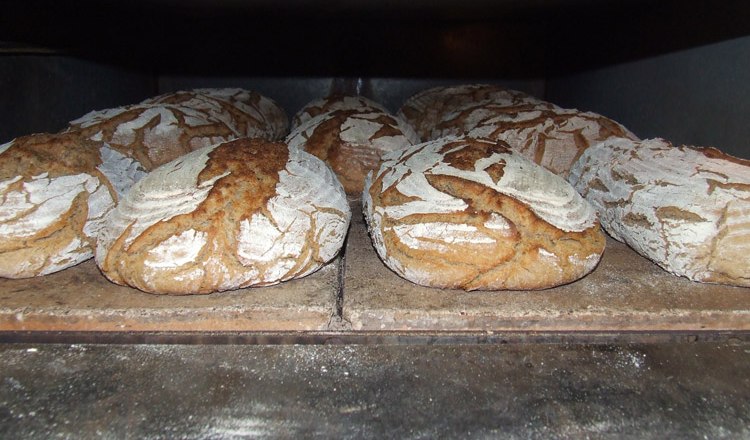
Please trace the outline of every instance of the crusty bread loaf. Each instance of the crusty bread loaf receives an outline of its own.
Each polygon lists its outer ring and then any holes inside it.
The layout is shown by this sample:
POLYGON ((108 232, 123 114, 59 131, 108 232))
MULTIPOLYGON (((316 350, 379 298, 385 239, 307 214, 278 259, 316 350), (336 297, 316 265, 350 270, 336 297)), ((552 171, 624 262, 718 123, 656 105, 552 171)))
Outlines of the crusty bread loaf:
POLYGON ((92 257, 96 239, 104 217, 114 206, 119 195, 146 174, 138 163, 103 143, 85 140, 71 134, 37 134, 18 138, 0 147, 0 277, 21 278, 49 274, 72 266, 92 257))
POLYGON ((380 104, 367 98, 361 96, 333 95, 328 97, 319 99, 312 101, 299 110, 292 119, 291 129, 293 130, 297 127, 309 120, 317 116, 339 110, 356 110, 362 112, 379 112, 388 113, 388 110, 380 104))
MULTIPOLYGON (((434 128, 441 122, 445 120, 447 115, 460 110, 467 106, 475 106, 483 104, 490 104, 496 107, 532 109, 538 106, 545 108, 555 108, 556 106, 522 92, 504 88, 498 85, 482 84, 468 84, 470 85, 441 86, 428 89, 411 96, 402 106, 397 115, 411 125, 422 141, 434 140, 444 135, 433 133, 434 128)), ((461 135, 464 131, 450 134, 461 135)))
POLYGON ((407 124, 398 118, 371 106, 366 106, 335 110, 313 117, 292 131, 287 140, 290 148, 304 150, 327 162, 339 178, 346 192, 357 196, 361 195, 367 173, 376 168, 383 153, 403 148, 417 141, 416 136, 407 124))
POLYGON ((274 101, 256 92, 238 88, 201 88, 187 91, 179 91, 165 94, 145 100, 141 104, 169 104, 187 107, 207 113, 210 117, 220 120, 236 130, 243 137, 257 137, 270 140, 280 139, 288 134, 288 118, 283 109, 274 101))
POLYGON ((626 243, 668 271, 695 281, 750 286, 750 161, 732 157, 712 148, 674 147, 664 139, 654 139, 638 142, 627 139, 613 139, 597 145, 586 151, 572 169, 569 180, 592 204, 599 212, 603 227, 615 238, 626 243))
POLYGON ((563 108, 517 91, 507 90, 493 85, 466 85, 450 87, 440 87, 427 90, 412 97, 403 105, 400 112, 413 126, 423 140, 432 140, 447 136, 465 136, 505 141, 512 148, 531 160, 557 174, 566 177, 573 164, 584 150, 594 144, 612 137, 626 137, 637 140, 636 136, 618 123, 598 114, 563 108))
POLYGON ((406 279, 425 286, 474 290, 523 289, 542 289, 574 281, 591 271, 600 258, 606 244, 593 209, 566 181, 514 152, 502 142, 447 137, 386 154, 378 171, 370 175, 363 197, 363 208, 374 247, 387 266, 406 279))
POLYGON ((179 105, 165 104, 139 104, 91 112, 71 122, 68 132, 77 134, 83 138, 106 142, 125 154, 138 160, 148 171, 160 165, 166 163, 194 150, 242 136, 240 132, 219 119, 213 118, 206 112, 179 105))
POLYGON ((98 241, 96 260, 103 273, 115 283, 129 285, 148 292, 170 294, 206 293, 243 287, 269 285, 309 274, 333 258, 342 245, 351 216, 344 192, 332 172, 322 161, 300 150, 290 150, 282 143, 244 138, 197 150, 156 169, 135 185, 108 218, 98 241))
POLYGON ((488 105, 473 107, 466 107, 463 111, 447 116, 447 119, 437 126, 433 133, 439 136, 464 133, 469 136, 504 141, 512 148, 534 162, 561 176, 566 177, 574 163, 587 148, 604 140, 616 137, 624 137, 637 140, 636 136, 617 122, 595 113, 563 109, 526 109, 518 111, 510 111, 506 108, 498 108, 488 105))

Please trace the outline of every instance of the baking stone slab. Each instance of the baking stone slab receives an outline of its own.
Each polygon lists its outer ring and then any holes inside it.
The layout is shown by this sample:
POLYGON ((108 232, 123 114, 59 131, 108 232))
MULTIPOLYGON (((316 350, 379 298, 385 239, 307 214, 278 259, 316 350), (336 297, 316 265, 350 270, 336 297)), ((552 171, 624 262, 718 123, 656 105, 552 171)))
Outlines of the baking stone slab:
POLYGON ((343 307, 343 319, 351 324, 353 330, 376 331, 449 331, 453 332, 534 331, 621 331, 750 330, 750 288, 744 288, 696 283, 670 274, 634 252, 627 246, 608 237, 606 251, 598 267, 587 277, 568 285, 542 291, 476 291, 446 290, 422 287, 401 278, 383 264, 372 247, 360 209, 354 213, 346 250, 343 307))
POLYGON ((295 331, 326 330, 336 310, 339 259, 310 276, 268 287, 250 288, 204 295, 172 296, 148 294, 135 289, 112 284, 102 275, 92 260, 51 275, 27 279, 0 279, 0 331, 295 331))

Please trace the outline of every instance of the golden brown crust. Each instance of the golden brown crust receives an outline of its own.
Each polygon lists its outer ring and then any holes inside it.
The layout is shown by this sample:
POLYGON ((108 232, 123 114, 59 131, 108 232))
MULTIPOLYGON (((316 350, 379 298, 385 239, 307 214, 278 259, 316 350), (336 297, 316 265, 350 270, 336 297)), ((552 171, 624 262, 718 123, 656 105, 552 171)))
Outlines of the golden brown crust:
POLYGON ((212 119, 204 113, 187 108, 166 104, 160 105, 154 104, 150 105, 140 104, 90 114, 72 123, 68 132, 76 134, 85 139, 92 139, 104 141, 127 156, 134 158, 144 166, 148 171, 196 149, 238 137, 238 132, 221 121, 212 119))
MULTIPOLYGON (((376 168, 383 153, 409 145, 410 141, 402 131, 396 118, 375 108, 338 110, 323 114, 304 123, 291 135, 290 139, 305 137, 299 145, 306 151, 324 161, 333 169, 347 194, 360 195, 364 187, 365 178, 370 171, 376 168), (377 127, 375 131, 369 132, 371 126, 377 127)), ((290 140, 290 144, 296 145, 295 140, 290 140)))
POLYGON ((83 173, 92 173, 101 162, 98 150, 102 143, 80 138, 76 134, 67 133, 59 134, 34 134, 14 139, 12 147, 0 155, 0 182, 18 176, 25 176, 29 177, 41 174, 48 173, 50 177, 57 177, 63 175, 83 173))
MULTIPOLYGON (((427 179, 435 188, 464 200, 470 207, 464 213, 447 215, 438 214, 414 216, 398 224, 444 222, 473 226, 486 235, 495 239, 494 243, 481 246, 474 245, 470 246, 454 245, 449 252, 439 253, 431 250, 415 249, 404 244, 394 232, 394 224, 384 223, 384 241, 389 254, 406 265, 411 265, 431 274, 427 284, 432 287, 477 290, 509 289, 513 290, 542 289, 573 282, 589 272, 567 258, 572 255, 602 255, 606 241, 598 225, 581 232, 568 232, 560 230, 536 216, 527 206, 515 199, 491 190, 480 184, 446 176, 433 176, 427 179), (484 226, 492 213, 502 215, 510 223, 510 232, 499 233, 484 226), (539 248, 558 257, 554 264, 539 253, 539 248)), ((378 196, 374 195, 373 204, 381 203, 378 196)), ((372 187, 379 188, 379 181, 372 187)))
POLYGON ((263 138, 269 140, 279 140, 288 133, 288 119, 286 113, 272 100, 254 91, 242 89, 196 89, 194 90, 173 92, 145 100, 143 104, 166 104, 187 107, 206 113, 209 117, 223 121, 242 136, 263 138))
MULTIPOLYGON (((431 157, 423 174, 428 189, 415 186, 420 178, 405 186, 414 195, 408 196, 399 191, 392 180, 387 184, 385 179, 394 179, 394 172, 408 162, 416 164, 412 156, 420 154, 419 150, 396 161, 386 160, 369 187, 365 204, 365 212, 376 249, 389 267, 413 282, 431 287, 471 290, 514 290, 543 289, 575 281, 591 271, 604 250, 605 239, 597 222, 575 229, 566 230, 545 220, 535 212, 532 204, 503 192, 503 178, 509 172, 513 181, 525 167, 536 167, 511 152, 505 145, 463 138, 452 143, 442 139, 443 147, 433 150, 443 158, 435 159, 432 153, 420 157, 431 157), (454 206, 466 206, 458 209, 444 209, 439 203, 427 206, 427 194, 436 190, 442 195, 438 198, 454 206), (491 178, 497 189, 481 182, 485 174, 491 178), (440 164, 440 172, 431 164, 434 159, 440 164), (506 160, 513 160, 514 168, 508 169, 506 160), (481 162, 482 172, 476 169, 481 162)), ((412 166, 397 182, 404 182, 415 170, 412 166)), ((554 182, 567 186, 561 178, 553 178, 554 182)), ((528 187, 529 192, 539 191, 534 187, 528 187)))
POLYGON ((89 221, 98 221, 112 206, 117 198, 116 192, 109 180, 97 168, 102 162, 100 155, 101 142, 84 140, 73 134, 36 134, 16 138, 0 156, 0 207, 7 214, 0 216, 3 229, 0 245, 0 276, 22 278, 41 275, 57 271, 78 263, 92 256, 96 238, 91 231, 86 232, 89 221), (91 202, 92 194, 97 191, 97 196, 91 202), (89 203, 94 203, 91 213, 89 203))
MULTIPOLYGON (((227 175, 215 181, 206 198, 191 212, 172 217, 167 221, 157 222, 142 232, 131 243, 126 244, 127 230, 110 248, 100 266, 111 280, 120 284, 128 284, 141 290, 168 294, 207 293, 214 291, 221 280, 204 277, 190 290, 186 290, 184 284, 175 281, 187 271, 183 266, 176 267, 173 274, 164 269, 159 280, 144 279, 142 274, 150 272, 145 267, 147 254, 154 246, 191 229, 199 234, 206 234, 206 241, 211 246, 205 246, 195 258, 196 264, 204 263, 206 273, 222 273, 222 269, 212 268, 217 262, 210 255, 237 248, 238 224, 258 212, 267 214, 267 201, 275 195, 275 187, 279 180, 279 172, 284 169, 289 154, 284 144, 256 139, 243 138, 220 145, 210 152, 206 167, 199 173, 197 185, 225 174, 227 175)), ((234 258, 222 258, 220 264, 227 269, 229 277, 246 272, 247 268, 234 258)))
MULTIPOLYGON (((554 108, 552 104, 546 103, 525 93, 490 84, 471 84, 473 85, 445 86, 428 89, 416 94, 408 99, 399 111, 399 115, 412 125, 422 141, 432 140, 442 136, 434 133, 436 126, 450 114, 465 107, 481 104, 491 104, 508 108, 535 108, 540 105, 554 108)), ((453 133, 460 136, 463 132, 453 133)))
POLYGON ((322 161, 301 150, 290 150, 285 144, 256 139, 242 138, 196 151, 156 169, 134 186, 108 218, 99 239, 96 260, 103 273, 112 281, 153 293, 178 295, 208 293, 245 287, 269 285, 308 275, 329 261, 339 252, 347 229, 350 213, 344 192, 331 171, 322 161))
POLYGON ((355 96, 340 94, 334 94, 321 99, 315 100, 309 103, 294 115, 292 119, 292 128, 294 129, 309 120, 317 116, 336 111, 357 110, 364 113, 368 112, 383 113, 388 112, 384 107, 377 103, 361 96, 355 96))

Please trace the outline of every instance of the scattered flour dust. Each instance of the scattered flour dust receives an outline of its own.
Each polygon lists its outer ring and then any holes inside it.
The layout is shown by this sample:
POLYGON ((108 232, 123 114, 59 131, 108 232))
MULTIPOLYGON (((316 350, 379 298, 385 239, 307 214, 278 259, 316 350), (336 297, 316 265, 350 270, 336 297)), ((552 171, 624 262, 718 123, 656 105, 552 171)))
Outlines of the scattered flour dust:
POLYGON ((199 439, 205 438, 210 439, 256 438, 262 436, 267 436, 272 433, 273 429, 270 424, 276 422, 259 418, 251 417, 241 418, 229 417, 227 418, 219 418, 212 420, 211 424, 206 425, 194 438, 199 439))
POLYGON ((617 351, 616 361, 616 367, 621 368, 633 368, 640 369, 646 367, 646 354, 635 351, 625 350, 621 349, 617 351))

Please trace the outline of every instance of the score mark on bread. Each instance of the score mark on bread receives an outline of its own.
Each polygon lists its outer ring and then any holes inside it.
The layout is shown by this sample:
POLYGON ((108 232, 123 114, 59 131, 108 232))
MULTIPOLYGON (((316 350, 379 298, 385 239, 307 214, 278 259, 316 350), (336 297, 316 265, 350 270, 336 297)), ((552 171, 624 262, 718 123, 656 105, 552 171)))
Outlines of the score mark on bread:
POLYGON ((104 274, 112 281, 155 293, 178 294, 205 293, 251 286, 270 285, 311 273, 332 259, 340 251, 351 214, 342 188, 329 168, 318 159, 303 151, 289 150, 285 144, 253 139, 240 139, 198 150, 156 169, 134 187, 108 218, 97 248, 96 260, 104 274))
POLYGON ((363 197, 364 210, 374 247, 386 265, 403 277, 420 285, 471 290, 540 289, 574 281, 592 271, 604 250, 604 240, 593 209, 567 182, 509 149, 504 143, 468 138, 447 137, 386 154, 380 168, 369 177, 363 197))

